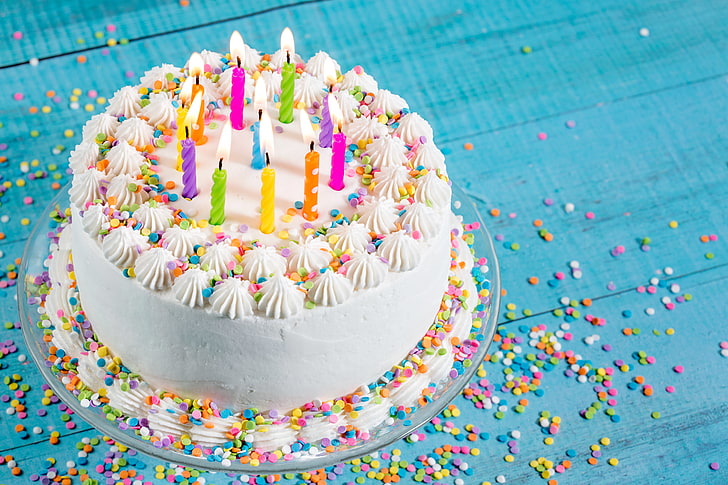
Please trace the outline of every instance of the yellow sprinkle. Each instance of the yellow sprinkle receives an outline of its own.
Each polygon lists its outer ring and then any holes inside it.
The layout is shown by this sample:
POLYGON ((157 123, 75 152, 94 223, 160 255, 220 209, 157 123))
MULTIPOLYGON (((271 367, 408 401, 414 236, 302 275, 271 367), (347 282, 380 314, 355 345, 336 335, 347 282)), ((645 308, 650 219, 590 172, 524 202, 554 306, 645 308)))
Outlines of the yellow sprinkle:
POLYGON ((288 231, 284 230, 280 231, 279 230, 278 237, 281 239, 287 239, 289 238, 289 234, 288 231))
POLYGON ((26 185, 26 181, 23 179, 20 179, 16 180, 16 186, 20 187, 24 187, 26 185))
POLYGON ((70 138, 74 136, 74 131, 70 129, 68 129, 64 130, 64 133, 63 133, 66 138, 70 138))
POLYGON ((611 442, 609 438, 608 437, 604 437, 600 439, 600 441, 601 445, 606 446, 608 446, 611 442))
POLYGON ((28 218, 24 218, 20 220, 21 224, 21 225, 26 226, 30 224, 30 220, 28 218))
POLYGON ((199 221, 197 221, 197 226, 201 228, 205 228, 208 227, 209 223, 207 220, 203 219, 199 221))
POLYGON ((665 333, 668 335, 672 335, 676 332, 675 331, 673 328, 669 328, 665 330, 665 333))
POLYGON ((41 108, 41 112, 46 114, 51 112, 51 107, 49 106, 44 106, 41 108))
POLYGON ((292 216, 288 214, 283 214, 285 215, 281 216, 281 220, 286 223, 291 221, 292 220, 292 216))
POLYGON ((678 227, 678 222, 674 220, 672 221, 670 221, 668 225, 669 225, 670 228, 674 229, 678 227))
POLYGON ((120 221, 119 220, 114 218, 115 219, 110 220, 110 226, 114 228, 118 227, 120 225, 120 221))
POLYGON ((106 99, 105 97, 101 97, 101 96, 97 98, 96 101, 99 104, 105 104, 107 100, 106 99))
POLYGON ((509 462, 509 463, 514 461, 514 456, 509 454, 504 456, 504 461, 509 462))
POLYGON ((608 463, 612 466, 616 466, 619 462, 619 460, 615 458, 610 458, 608 461, 608 463))
POLYGON ((471 448, 470 453, 473 456, 478 456, 480 454, 480 450, 477 448, 471 448))
POLYGON ((544 439, 544 444, 548 445, 552 445, 554 443, 554 439, 550 437, 548 437, 544 439))

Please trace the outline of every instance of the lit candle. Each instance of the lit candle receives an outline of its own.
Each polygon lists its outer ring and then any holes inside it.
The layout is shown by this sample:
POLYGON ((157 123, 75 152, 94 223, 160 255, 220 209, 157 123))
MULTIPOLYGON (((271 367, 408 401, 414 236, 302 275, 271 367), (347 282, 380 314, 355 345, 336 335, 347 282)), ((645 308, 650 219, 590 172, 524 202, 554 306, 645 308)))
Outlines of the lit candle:
MULTIPOLYGON (((204 95, 204 87, 199 83, 199 79, 203 72, 204 68, 204 62, 200 54, 195 52, 191 56, 188 63, 189 74, 195 78, 195 82, 192 86, 192 98, 198 95, 203 98, 204 95)), ((197 113, 197 123, 193 125, 192 138, 197 144, 203 144, 206 140, 204 137, 204 103, 200 103, 197 113)))
POLYGON ((334 96, 329 96, 328 100, 332 121, 335 127, 333 137, 332 154, 329 187, 337 191, 344 189, 344 171, 345 163, 346 137, 341 131, 341 125, 343 118, 340 107, 334 96))
POLYGON ((267 95, 264 79, 261 77, 256 81, 253 98, 254 106, 258 113, 258 121, 255 122, 253 126, 253 141, 251 163, 251 168, 258 170, 265 168, 265 164, 264 154, 261 148, 260 139, 260 121, 263 113, 266 107, 267 95))
MULTIPOLYGON (((182 194, 183 198, 192 199, 198 195, 197 182, 196 151, 195 142, 189 137, 190 131, 190 127, 193 121, 194 113, 190 111, 185 119, 184 125, 185 137, 180 143, 181 147, 182 169, 183 173, 182 178, 183 187, 182 194)), ((197 96, 195 100, 200 99, 197 96)))
POLYGON ((210 225, 221 225, 225 219, 225 208, 226 188, 227 172, 223 167, 223 160, 229 157, 231 142, 231 126, 230 121, 227 121, 222 130, 216 154, 219 161, 218 166, 214 171, 212 176, 213 182, 211 193, 211 205, 209 221, 210 225))
POLYGON ((182 85, 179 96, 180 105, 177 110, 177 145, 178 153, 176 169, 182 172, 182 162, 183 162, 181 154, 182 148, 181 141, 188 137, 185 131, 185 122, 188 111, 187 106, 191 98, 192 87, 191 78, 188 78, 182 85))
POLYGON ((295 78, 295 66, 291 61, 291 56, 294 52, 294 43, 293 34, 287 26, 283 31, 281 37, 281 50, 286 51, 286 61, 282 67, 282 70, 279 119, 280 123, 291 123, 293 119, 294 84, 295 78))
POLYGON ((310 149, 305 156, 304 171, 304 196, 302 213, 304 218, 309 221, 317 220, 318 215, 318 195, 319 173, 319 162, 320 158, 319 153, 314 150, 314 144, 315 136, 313 128, 308 115, 304 110, 301 110, 299 118, 301 123, 301 130, 304 143, 309 143, 310 149))
POLYGON ((332 146, 333 132, 333 125, 329 111, 328 100, 332 95, 333 86, 336 81, 336 73, 333 61, 330 58, 326 58, 324 65, 324 71, 325 81, 328 87, 328 92, 323 101, 321 116, 319 139, 319 145, 323 148, 329 148, 332 146))
POLYGON ((245 46, 242 37, 238 31, 234 31, 230 39, 230 52, 232 61, 237 64, 232 69, 232 79, 230 111, 230 119, 233 129, 241 131, 244 127, 244 121, 243 116, 245 97, 245 71, 241 63, 245 58, 245 46))
POLYGON ((261 143, 262 147, 265 152, 266 166, 262 171, 261 180, 262 180, 261 193, 261 206, 260 231, 265 234, 271 234, 275 229, 275 169, 270 166, 270 156, 273 150, 273 133, 272 124, 270 118, 265 111, 260 122, 261 132, 261 143))

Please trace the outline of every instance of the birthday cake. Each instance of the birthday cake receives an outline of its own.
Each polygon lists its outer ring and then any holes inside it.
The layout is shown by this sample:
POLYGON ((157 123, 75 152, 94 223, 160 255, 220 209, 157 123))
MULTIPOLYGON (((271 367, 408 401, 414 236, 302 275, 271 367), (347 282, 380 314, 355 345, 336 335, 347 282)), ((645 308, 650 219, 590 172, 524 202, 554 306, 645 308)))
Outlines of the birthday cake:
POLYGON ((295 53, 291 36, 283 35, 281 51, 262 56, 234 34, 229 54, 202 51, 181 68, 166 63, 145 73, 138 84, 117 90, 104 112, 93 116, 83 129, 83 141, 71 152, 71 206, 52 239, 42 319, 52 342, 48 361, 84 406, 99 406, 123 429, 134 428, 144 439, 197 456, 248 463, 285 459, 367 439, 378 426, 390 424, 428 402, 439 383, 462 372, 480 343, 470 333, 480 326, 488 290, 482 260, 473 257, 462 222, 451 210, 452 193, 443 154, 434 143, 432 127, 397 95, 384 89, 359 66, 345 72, 323 51, 304 61, 295 53))

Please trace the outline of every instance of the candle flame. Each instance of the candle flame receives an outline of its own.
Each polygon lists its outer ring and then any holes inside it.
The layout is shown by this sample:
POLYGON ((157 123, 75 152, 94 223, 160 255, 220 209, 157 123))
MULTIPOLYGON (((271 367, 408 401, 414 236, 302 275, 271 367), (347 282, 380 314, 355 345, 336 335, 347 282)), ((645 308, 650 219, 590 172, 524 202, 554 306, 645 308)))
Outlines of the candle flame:
POLYGON ((331 58, 327 57, 324 62, 324 75, 325 81, 328 86, 331 86, 336 83, 337 79, 337 75, 335 65, 331 58))
POLYGON ((190 76, 200 76, 204 69, 204 62, 200 54, 195 51, 191 56, 188 62, 188 68, 190 76))
POLYGON ((340 131, 343 120, 343 115, 339 103, 333 94, 329 94, 326 98, 329 106, 329 111, 331 119, 335 127, 340 131))
POLYGON ((293 36, 292 32, 290 28, 286 27, 282 32, 281 37, 281 49, 291 55, 295 52, 295 45, 293 36))
POLYGON ((271 119, 267 112, 265 110, 261 119, 259 128, 260 130, 260 138, 261 150, 266 153, 272 156, 274 152, 274 140, 273 129, 271 119))
POLYGON ((185 117, 184 121, 184 125, 190 128, 190 133, 192 130, 192 125, 196 124, 199 113, 200 108, 203 101, 200 93, 196 94, 188 111, 185 117))
POLYGON ((190 102, 192 94, 192 86, 193 82, 191 77, 188 77, 183 83, 179 94, 179 98, 182 104, 186 105, 190 102))
POLYGON ((227 159, 229 156, 231 147, 231 143, 232 129, 230 121, 228 120, 223 127, 219 141, 216 153, 216 157, 218 160, 227 159))
POLYGON ((264 110, 267 100, 267 92, 264 79, 261 77, 259 77, 256 82, 254 89, 254 94, 253 98, 254 102, 254 108, 257 110, 264 110))
POLYGON ((312 124, 308 115, 305 110, 301 109, 299 119, 300 119, 302 139, 308 145, 314 142, 316 138, 312 124))
POLYGON ((242 37, 240 33, 236 30, 232 34, 230 38, 230 48, 231 60, 237 63, 238 66, 243 66, 245 59, 245 45, 242 37))

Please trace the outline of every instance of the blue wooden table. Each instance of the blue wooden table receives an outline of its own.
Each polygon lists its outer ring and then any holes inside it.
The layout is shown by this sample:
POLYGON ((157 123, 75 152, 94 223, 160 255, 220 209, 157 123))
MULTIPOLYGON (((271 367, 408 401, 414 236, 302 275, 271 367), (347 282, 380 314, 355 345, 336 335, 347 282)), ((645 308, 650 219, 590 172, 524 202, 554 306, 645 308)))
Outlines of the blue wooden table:
POLYGON ((728 11, 719 0, 555 0, 488 0, 221 1, 33 2, 20 0, 1 3, 0 33, 0 317, 0 483, 178 483, 217 484, 264 483, 382 483, 387 481, 480 484, 700 483, 728 484, 728 349, 728 248, 728 11), (225 52, 231 30, 240 30, 248 43, 265 52, 275 52, 284 26, 296 32, 296 48, 306 59, 319 50, 329 51, 345 70, 360 64, 385 87, 406 97, 411 108, 432 122, 438 144, 447 153, 450 176, 476 200, 495 239, 505 288, 497 340, 469 390, 458 397, 448 411, 404 440, 363 459, 309 474, 263 477, 201 473, 156 461, 109 441, 66 409, 44 386, 22 340, 15 298, 16 268, 27 236, 48 202, 69 180, 65 166, 69 151, 80 139, 80 127, 120 86, 134 82, 149 68, 165 62, 182 65, 191 51, 205 48, 225 52), (552 357, 554 345, 564 351, 564 359, 552 357))

